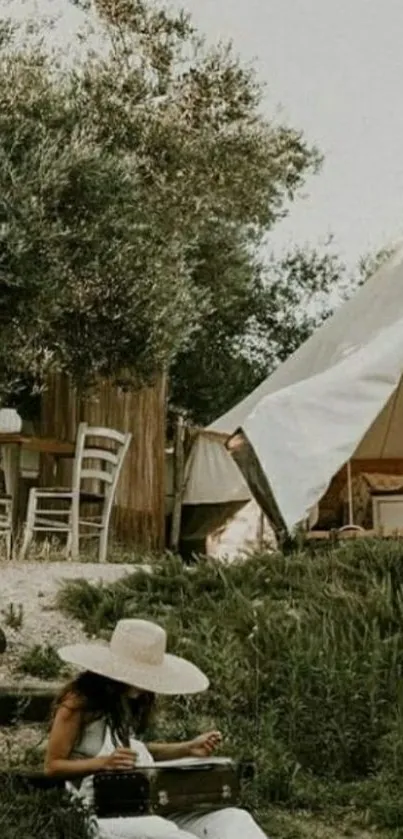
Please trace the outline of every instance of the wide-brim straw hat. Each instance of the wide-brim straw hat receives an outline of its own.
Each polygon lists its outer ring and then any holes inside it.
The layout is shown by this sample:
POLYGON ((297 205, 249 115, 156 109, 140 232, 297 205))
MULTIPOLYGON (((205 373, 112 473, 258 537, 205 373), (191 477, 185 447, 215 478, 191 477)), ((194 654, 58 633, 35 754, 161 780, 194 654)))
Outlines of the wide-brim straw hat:
POLYGON ((125 619, 118 622, 109 643, 99 641, 65 646, 58 650, 59 657, 65 662, 82 670, 87 670, 126 685, 159 694, 174 695, 199 693, 207 689, 209 684, 207 677, 193 664, 186 659, 166 653, 167 636, 164 629, 155 623, 137 619, 125 619))

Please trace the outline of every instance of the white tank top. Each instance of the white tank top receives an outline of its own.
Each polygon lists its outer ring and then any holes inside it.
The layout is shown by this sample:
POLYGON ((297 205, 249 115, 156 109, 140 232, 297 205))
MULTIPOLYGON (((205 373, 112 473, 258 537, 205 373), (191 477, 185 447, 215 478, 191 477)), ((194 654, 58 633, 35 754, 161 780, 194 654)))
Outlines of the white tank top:
POLYGON ((101 718, 88 723, 84 728, 79 739, 75 744, 71 755, 71 759, 83 759, 96 757, 101 752, 105 739, 107 727, 106 720, 101 718))
MULTIPOLYGON (((115 746, 105 719, 102 718, 87 724, 84 728, 80 738, 75 745, 70 756, 73 759, 80 759, 91 758, 103 755, 109 755, 115 750, 115 746)), ((145 744, 133 738, 130 738, 130 746, 136 754, 137 758, 136 762, 138 766, 148 766, 153 765, 154 761, 145 744)), ((89 776, 77 784, 68 784, 68 788, 71 790, 78 787, 80 797, 88 804, 92 804, 93 800, 93 777, 89 776)))

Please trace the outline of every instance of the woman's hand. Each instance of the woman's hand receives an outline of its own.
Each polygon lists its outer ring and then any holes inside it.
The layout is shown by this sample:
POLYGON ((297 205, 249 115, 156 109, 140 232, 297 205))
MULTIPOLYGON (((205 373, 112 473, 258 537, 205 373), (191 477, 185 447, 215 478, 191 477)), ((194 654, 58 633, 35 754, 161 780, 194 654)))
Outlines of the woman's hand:
POLYGON ((189 742, 188 747, 188 754, 192 757, 209 757, 215 749, 222 743, 222 734, 218 731, 211 731, 198 736, 189 742))
POLYGON ((106 771, 121 771, 133 769, 136 763, 136 753, 130 749, 126 748, 117 748, 113 753, 102 758, 102 769, 106 771))

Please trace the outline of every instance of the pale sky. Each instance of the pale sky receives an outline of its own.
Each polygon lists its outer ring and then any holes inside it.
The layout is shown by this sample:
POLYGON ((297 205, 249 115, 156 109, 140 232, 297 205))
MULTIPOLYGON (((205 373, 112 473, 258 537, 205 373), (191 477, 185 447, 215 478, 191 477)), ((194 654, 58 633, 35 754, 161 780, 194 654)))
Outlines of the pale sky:
MULTIPOLYGON (((365 253, 394 242, 403 235, 403 115, 402 94, 403 72, 403 0, 184 0, 174 0, 174 5, 184 5, 211 41, 231 39, 242 58, 256 60, 260 77, 268 86, 265 108, 269 117, 278 113, 294 127, 302 129, 308 140, 317 144, 326 157, 324 167, 320 175, 306 183, 305 198, 295 204, 288 218, 271 237, 272 245, 281 246, 288 243, 316 245, 331 233, 335 235, 335 246, 344 259, 352 263, 365 253)), ((45 12, 49 9, 63 10, 63 20, 59 30, 61 40, 67 41, 74 30, 76 15, 68 0, 39 0, 38 7, 45 12)), ((0 9, 12 8, 20 18, 35 0, 11 0, 11 6, 0 0, 0 9)))

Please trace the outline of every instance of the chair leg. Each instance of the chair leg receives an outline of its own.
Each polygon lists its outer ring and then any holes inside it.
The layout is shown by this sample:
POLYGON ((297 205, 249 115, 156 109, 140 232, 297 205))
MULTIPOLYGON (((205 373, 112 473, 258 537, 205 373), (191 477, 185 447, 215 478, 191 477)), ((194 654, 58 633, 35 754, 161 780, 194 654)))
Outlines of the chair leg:
POLYGON ((72 504, 71 512, 69 520, 70 530, 68 535, 67 544, 68 559, 72 561, 79 561, 79 503, 78 499, 74 498, 72 504))
POLYGON ((11 561, 13 557, 13 541, 12 534, 11 530, 7 533, 6 538, 6 556, 7 560, 11 561))
POLYGON ((72 512, 70 512, 68 521, 69 527, 66 544, 65 553, 66 558, 68 561, 72 561, 72 543, 73 539, 72 534, 72 523, 73 519, 72 512))
POLYGON ((12 517, 12 507, 10 503, 6 503, 4 509, 4 514, 7 520, 7 530, 3 531, 1 535, 4 535, 5 539, 6 560, 11 561, 13 557, 13 540, 12 517))
POLYGON ((69 534, 67 545, 68 559, 72 561, 79 561, 79 541, 77 533, 71 532, 73 533, 69 534))
POLYGON ((107 561, 108 539, 108 527, 106 526, 101 530, 99 542, 98 556, 98 560, 101 564, 107 561))
POLYGON ((99 539, 98 560, 101 564, 107 561, 109 528, 111 518, 113 498, 113 494, 110 494, 105 501, 105 505, 102 514, 102 527, 99 539))
POLYGON ((19 555, 20 560, 24 560, 32 541, 34 532, 35 521, 37 501, 36 497, 35 488, 32 488, 29 494, 28 508, 24 531, 23 539, 19 555))
POLYGON ((25 525, 23 538, 21 548, 19 554, 20 560, 25 560, 28 551, 32 541, 33 535, 33 530, 29 527, 27 523, 25 525))
POLYGON ((12 546, 13 548, 12 539, 12 534, 11 530, 4 530, 0 531, 1 546, 3 543, 3 538, 4 536, 5 553, 5 557, 8 562, 12 559, 12 546))

